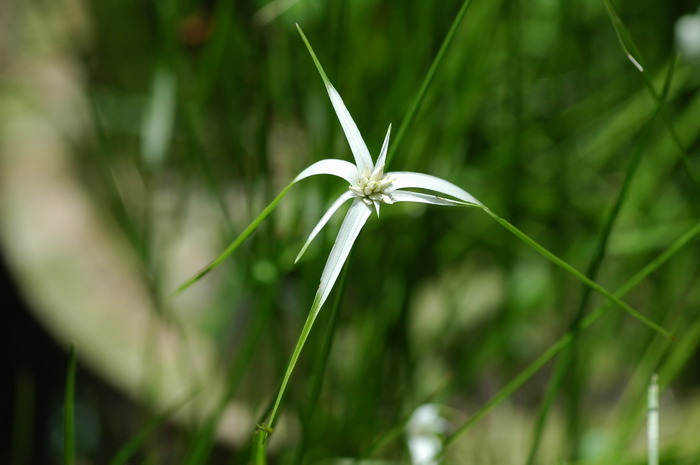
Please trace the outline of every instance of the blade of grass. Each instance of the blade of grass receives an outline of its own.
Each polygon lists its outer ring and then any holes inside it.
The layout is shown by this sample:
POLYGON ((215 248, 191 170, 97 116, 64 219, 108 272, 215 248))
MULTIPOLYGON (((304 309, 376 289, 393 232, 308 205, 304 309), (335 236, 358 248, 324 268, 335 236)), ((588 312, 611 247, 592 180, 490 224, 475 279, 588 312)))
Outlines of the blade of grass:
POLYGON ((126 443, 120 448, 109 463, 109 465, 123 465, 142 447, 145 442, 153 433, 157 428, 167 420, 178 410, 186 404, 200 392, 196 391, 160 414, 153 417, 126 443))
POLYGON ((220 183, 215 173, 212 168, 206 161, 204 154, 206 150, 201 125, 197 111, 193 102, 187 102, 183 107, 184 114, 183 123, 188 136, 186 140, 189 146, 188 150, 184 150, 187 157, 193 164, 197 168, 203 179, 206 187, 210 195, 216 202, 225 221, 225 225, 229 230, 232 223, 225 199, 222 194, 220 183))
POLYGON ((279 279, 276 282, 266 287, 265 292, 261 290, 260 294, 264 296, 260 304, 253 313, 255 320, 245 332, 245 339, 236 351, 238 354, 231 364, 228 370, 228 376, 225 393, 221 397, 213 413, 207 420, 199 432, 182 463, 186 465, 198 465, 207 463, 211 451, 215 443, 217 429, 227 405, 233 398, 250 366, 262 339, 263 334, 270 321, 279 287, 279 279))
MULTIPOLYGON (((563 383, 565 374, 571 362, 573 350, 567 350, 560 356, 559 361, 556 365, 552 374, 535 423, 535 429, 528 454, 526 464, 531 465, 535 463, 547 418, 552 406, 563 383)), ((574 331, 577 333, 582 330, 578 325, 574 331)), ((575 344, 576 335, 572 339, 571 347, 575 344)))
MULTIPOLYGON (((596 280, 607 250, 610 235, 618 217, 640 163, 644 151, 648 145, 653 129, 669 91, 675 68, 675 60, 672 60, 666 75, 661 100, 647 122, 643 131, 635 146, 629 161, 623 182, 613 205, 606 218, 586 273, 592 280, 596 280)), ((538 414, 535 430, 528 455, 527 465, 533 464, 537 454, 543 430, 550 408, 560 389, 564 378, 569 380, 570 409, 576 409, 578 404, 577 391, 584 382, 580 373, 575 352, 560 358, 555 369, 542 406, 538 414), (567 370, 571 372, 565 378, 564 374, 567 370)), ((574 338, 569 351, 575 351, 577 346, 580 326, 591 296, 591 287, 585 286, 573 321, 570 327, 574 334, 574 338)), ((581 436, 578 430, 578 411, 570 412, 569 416, 570 422, 569 429, 573 443, 581 436)))
POLYGON ((71 345, 69 352, 69 361, 67 371, 65 390, 64 409, 64 432, 63 455, 63 461, 64 465, 73 465, 75 458, 75 446, 74 409, 76 366, 76 352, 75 347, 71 345))
MULTIPOLYGON (((545 365, 565 348, 573 339, 572 333, 569 331, 557 341, 539 357, 529 365, 487 402, 470 418, 452 433, 445 438, 445 448, 477 423, 489 412, 518 389, 545 365)), ((625 295, 665 263, 700 234, 700 222, 678 239, 656 258, 639 271, 616 291, 616 295, 621 297, 625 295)), ((592 325, 614 305, 610 302, 606 302, 588 315, 581 323, 581 328, 586 329, 592 325)))
POLYGON ((669 345, 666 340, 657 337, 652 340, 644 354, 639 357, 639 365, 630 379, 619 401, 619 406, 617 416, 620 420, 610 441, 604 456, 609 463, 616 463, 622 461, 624 454, 623 450, 629 450, 643 421, 645 412, 644 399, 647 391, 639 386, 645 386, 647 381, 654 373, 658 373, 662 381, 660 388, 662 390, 675 379, 696 353, 700 342, 700 319, 691 310, 687 316, 676 323, 678 328, 682 328, 673 344, 669 345))
MULTIPOLYGON (((270 429, 274 427, 281 402, 301 352, 307 340, 316 318, 318 315, 320 307, 320 294, 317 293, 299 337, 295 346, 273 405, 270 415, 266 424, 270 429)), ((268 431, 263 430, 263 436, 269 435, 268 431)), ((347 262, 343 267, 347 267, 347 262)))
POLYGON ((263 210, 225 250, 215 259, 192 277, 179 286, 175 292, 171 294, 171 297, 180 293, 198 281, 211 271, 218 266, 236 250, 257 228, 269 215, 279 203, 286 195, 295 183, 292 182, 282 190, 278 196, 269 203, 263 210))
POLYGON ((569 273, 591 288, 611 301, 637 319, 652 329, 667 337, 672 337, 671 333, 634 309, 619 298, 582 273, 572 266, 549 251, 506 220, 500 217, 484 206, 474 206, 480 208, 505 228, 532 248, 553 263, 569 273))
POLYGON ((215 3, 215 11, 212 17, 216 23, 212 26, 213 33, 212 38, 206 42, 205 47, 201 55, 199 67, 201 71, 201 76, 198 80, 198 84, 196 98, 194 107, 196 114, 201 114, 203 107, 212 94, 216 79, 222 76, 221 69, 224 64, 227 51, 227 46, 234 30, 235 6, 233 0, 226 0, 215 3))
POLYGON ((643 78, 644 83, 658 108, 660 108, 661 116, 681 157, 681 160, 689 176, 696 185, 698 180, 690 162, 688 152, 684 146, 667 113, 665 110, 664 99, 658 94, 648 73, 646 65, 640 52, 623 22, 612 4, 611 0, 603 0, 607 12, 612 24, 619 42, 628 59, 632 62, 639 71, 643 78))
POLYGON ((438 51, 422 83, 420 88, 405 117, 404 117, 390 148, 387 155, 385 166, 389 166, 403 138, 415 119, 429 88, 442 61, 446 51, 449 47, 453 40, 456 32, 468 9, 472 2, 471 0, 465 0, 456 15, 438 51))

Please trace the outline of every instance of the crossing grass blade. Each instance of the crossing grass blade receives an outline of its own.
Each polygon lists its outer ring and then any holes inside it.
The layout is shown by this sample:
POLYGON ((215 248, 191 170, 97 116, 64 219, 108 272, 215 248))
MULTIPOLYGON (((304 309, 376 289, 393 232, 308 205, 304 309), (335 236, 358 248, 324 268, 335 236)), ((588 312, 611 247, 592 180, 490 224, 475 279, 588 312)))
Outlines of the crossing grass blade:
POLYGON ((199 429, 193 442, 181 463, 185 465, 199 465, 208 463, 211 452, 216 442, 216 433, 227 406, 236 394, 252 364, 256 353, 264 343, 263 337, 265 329, 269 324, 273 314, 275 298, 278 294, 279 283, 277 282, 268 286, 264 297, 254 312, 254 319, 245 331, 245 337, 240 343, 236 356, 229 366, 225 392, 219 399, 216 407, 199 429))
POLYGON ((198 391, 188 396, 168 409, 152 418, 144 425, 140 428, 138 432, 131 437, 117 452, 109 463, 109 465, 125 465, 129 460, 144 444, 148 439, 164 422, 168 420, 181 408, 189 402, 200 392, 198 391))
MULTIPOLYGON (((596 280, 608 247, 609 238, 619 215, 642 158, 643 153, 648 145, 653 129, 669 91, 675 69, 675 60, 672 60, 667 71, 662 92, 662 97, 654 112, 649 118, 636 143, 630 158, 622 185, 603 226, 586 273, 592 280, 596 280)), ((575 398, 579 395, 576 391, 583 381, 578 378, 578 369, 574 368, 579 366, 580 362, 572 363, 576 358, 576 354, 569 353, 576 348, 578 337, 575 338, 568 353, 559 358, 537 418, 527 462, 528 465, 534 464, 541 440, 543 431, 551 406, 563 385, 562 381, 567 371, 572 370, 568 377, 570 384, 569 395, 572 399, 568 404, 571 409, 576 409, 579 404, 575 398)), ((585 285, 571 328, 575 336, 579 330, 579 325, 584 316, 591 294, 591 288, 585 285)), ((571 424, 568 430, 572 432, 572 442, 576 442, 580 432, 574 424, 578 423, 575 418, 579 412, 574 412, 570 417, 571 424)))
POLYGON ((506 220, 500 217, 487 208, 480 206, 474 206, 480 208, 484 211, 501 225, 540 254, 559 267, 566 271, 625 311, 638 320, 657 332, 667 337, 672 337, 671 333, 621 300, 615 295, 607 290, 563 260, 555 255, 535 241, 506 220))
POLYGON ((75 346, 71 346, 69 352, 69 361, 67 371, 65 388, 64 409, 64 426, 63 459, 64 465, 73 465, 75 462, 75 427, 74 423, 75 401, 76 356, 75 346))
POLYGON ((637 47, 631 35, 612 4, 611 0, 603 0, 606 10, 614 29, 619 42, 628 59, 632 62, 639 71, 643 78, 644 83, 649 92, 652 97, 657 108, 677 149, 685 169, 689 176, 696 185, 698 182, 698 178, 690 162, 688 152, 680 138, 665 108, 664 97, 657 92, 654 86, 647 67, 641 53, 637 47))
POLYGON ((197 282, 227 259, 230 255, 234 253, 238 248, 258 227, 276 207, 292 188, 295 183, 291 183, 282 190, 278 196, 269 203, 263 210, 230 244, 220 255, 197 273, 178 287, 177 290, 170 296, 175 296, 188 288, 197 282))
POLYGON ((389 166, 404 136, 414 121, 439 67, 443 60, 445 54, 452 42, 456 33, 473 0, 465 0, 462 4, 453 21, 422 83, 420 88, 407 113, 404 117, 390 148, 386 160, 386 166, 389 166))

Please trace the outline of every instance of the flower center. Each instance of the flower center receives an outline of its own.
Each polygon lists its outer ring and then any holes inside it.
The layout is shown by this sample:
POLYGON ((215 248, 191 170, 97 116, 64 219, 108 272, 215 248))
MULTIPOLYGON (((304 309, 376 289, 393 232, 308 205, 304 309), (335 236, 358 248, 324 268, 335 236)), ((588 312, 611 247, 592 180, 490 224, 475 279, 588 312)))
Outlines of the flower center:
POLYGON ((364 172, 360 176, 356 184, 349 186, 349 190, 356 196, 362 199, 365 204, 370 205, 377 202, 392 204, 393 200, 386 190, 391 186, 393 179, 383 174, 383 166, 370 173, 369 169, 365 168, 364 172))

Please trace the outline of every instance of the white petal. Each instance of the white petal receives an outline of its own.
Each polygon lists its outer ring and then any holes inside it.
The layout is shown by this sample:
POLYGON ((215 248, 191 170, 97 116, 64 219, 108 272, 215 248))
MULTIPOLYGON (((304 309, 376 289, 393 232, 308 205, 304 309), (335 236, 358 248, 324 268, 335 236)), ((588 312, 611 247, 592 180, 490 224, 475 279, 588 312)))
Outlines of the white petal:
POLYGON ((335 110, 353 154, 359 172, 362 172, 366 166, 371 170, 373 166, 372 160, 366 145, 356 125, 339 94, 327 79, 325 83, 332 104, 335 110))
MULTIPOLYGON (((393 178, 392 186, 394 189, 411 188, 420 188, 434 191, 449 195, 465 202, 478 205, 483 205, 476 198, 459 187, 443 179, 433 176, 425 174, 412 172, 390 172, 385 175, 393 178)), ((388 192, 392 195, 394 193, 388 192)))
POLYGON ((293 182, 296 182, 311 176, 322 174, 327 174, 337 176, 343 178, 351 185, 356 183, 358 179, 358 170, 353 164, 345 160, 333 159, 325 159, 314 163, 305 169, 295 178, 293 182))
POLYGON ((309 245, 327 223, 335 212, 339 209, 341 205, 351 198, 354 195, 348 190, 343 193, 329 208, 312 231, 304 245, 295 260, 296 264, 309 245))
POLYGON ((402 202, 411 202, 447 206, 464 206, 465 203, 444 198, 439 197, 432 195, 420 193, 397 190, 390 193, 391 197, 395 203, 402 202))
POLYGON ((327 298, 348 256, 353 244, 362 228, 371 214, 371 208, 363 203, 360 199, 355 199, 350 208, 343 222, 322 274, 317 296, 319 300, 318 308, 320 308, 327 298))
POLYGON ((388 147, 392 125, 390 124, 383 143, 373 174, 376 174, 380 169, 383 170, 385 163, 388 147))
POLYGON ((358 172, 362 173, 365 167, 371 171, 373 164, 368 150, 355 123, 349 113, 342 99, 331 83, 316 56, 307 38, 299 26, 297 24, 297 28, 305 43, 321 77, 325 85, 333 106, 335 110, 349 144, 357 165, 358 172))

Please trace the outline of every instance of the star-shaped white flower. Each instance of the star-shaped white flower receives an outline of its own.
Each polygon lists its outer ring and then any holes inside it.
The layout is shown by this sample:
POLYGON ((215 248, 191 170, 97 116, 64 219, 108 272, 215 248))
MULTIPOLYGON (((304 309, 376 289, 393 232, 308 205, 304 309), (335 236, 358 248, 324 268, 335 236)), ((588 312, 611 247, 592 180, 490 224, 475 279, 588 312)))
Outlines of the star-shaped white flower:
POLYGON ((391 131, 390 125, 375 164, 355 123, 337 91, 331 84, 304 34, 299 27, 300 33, 322 78, 355 160, 355 164, 339 159, 324 159, 313 164, 300 173, 295 179, 294 183, 310 176, 324 174, 340 177, 349 183, 348 188, 330 207, 312 231, 296 259, 298 261, 309 245, 337 210, 347 201, 352 201, 324 268, 314 304, 314 311, 317 312, 326 300, 357 237, 374 209, 378 216, 381 205, 402 202, 414 202, 448 206, 482 205, 477 199, 456 185, 437 177, 420 173, 400 171, 384 173, 385 164, 391 131), (410 188, 420 188, 449 196, 455 199, 404 190, 410 188))

